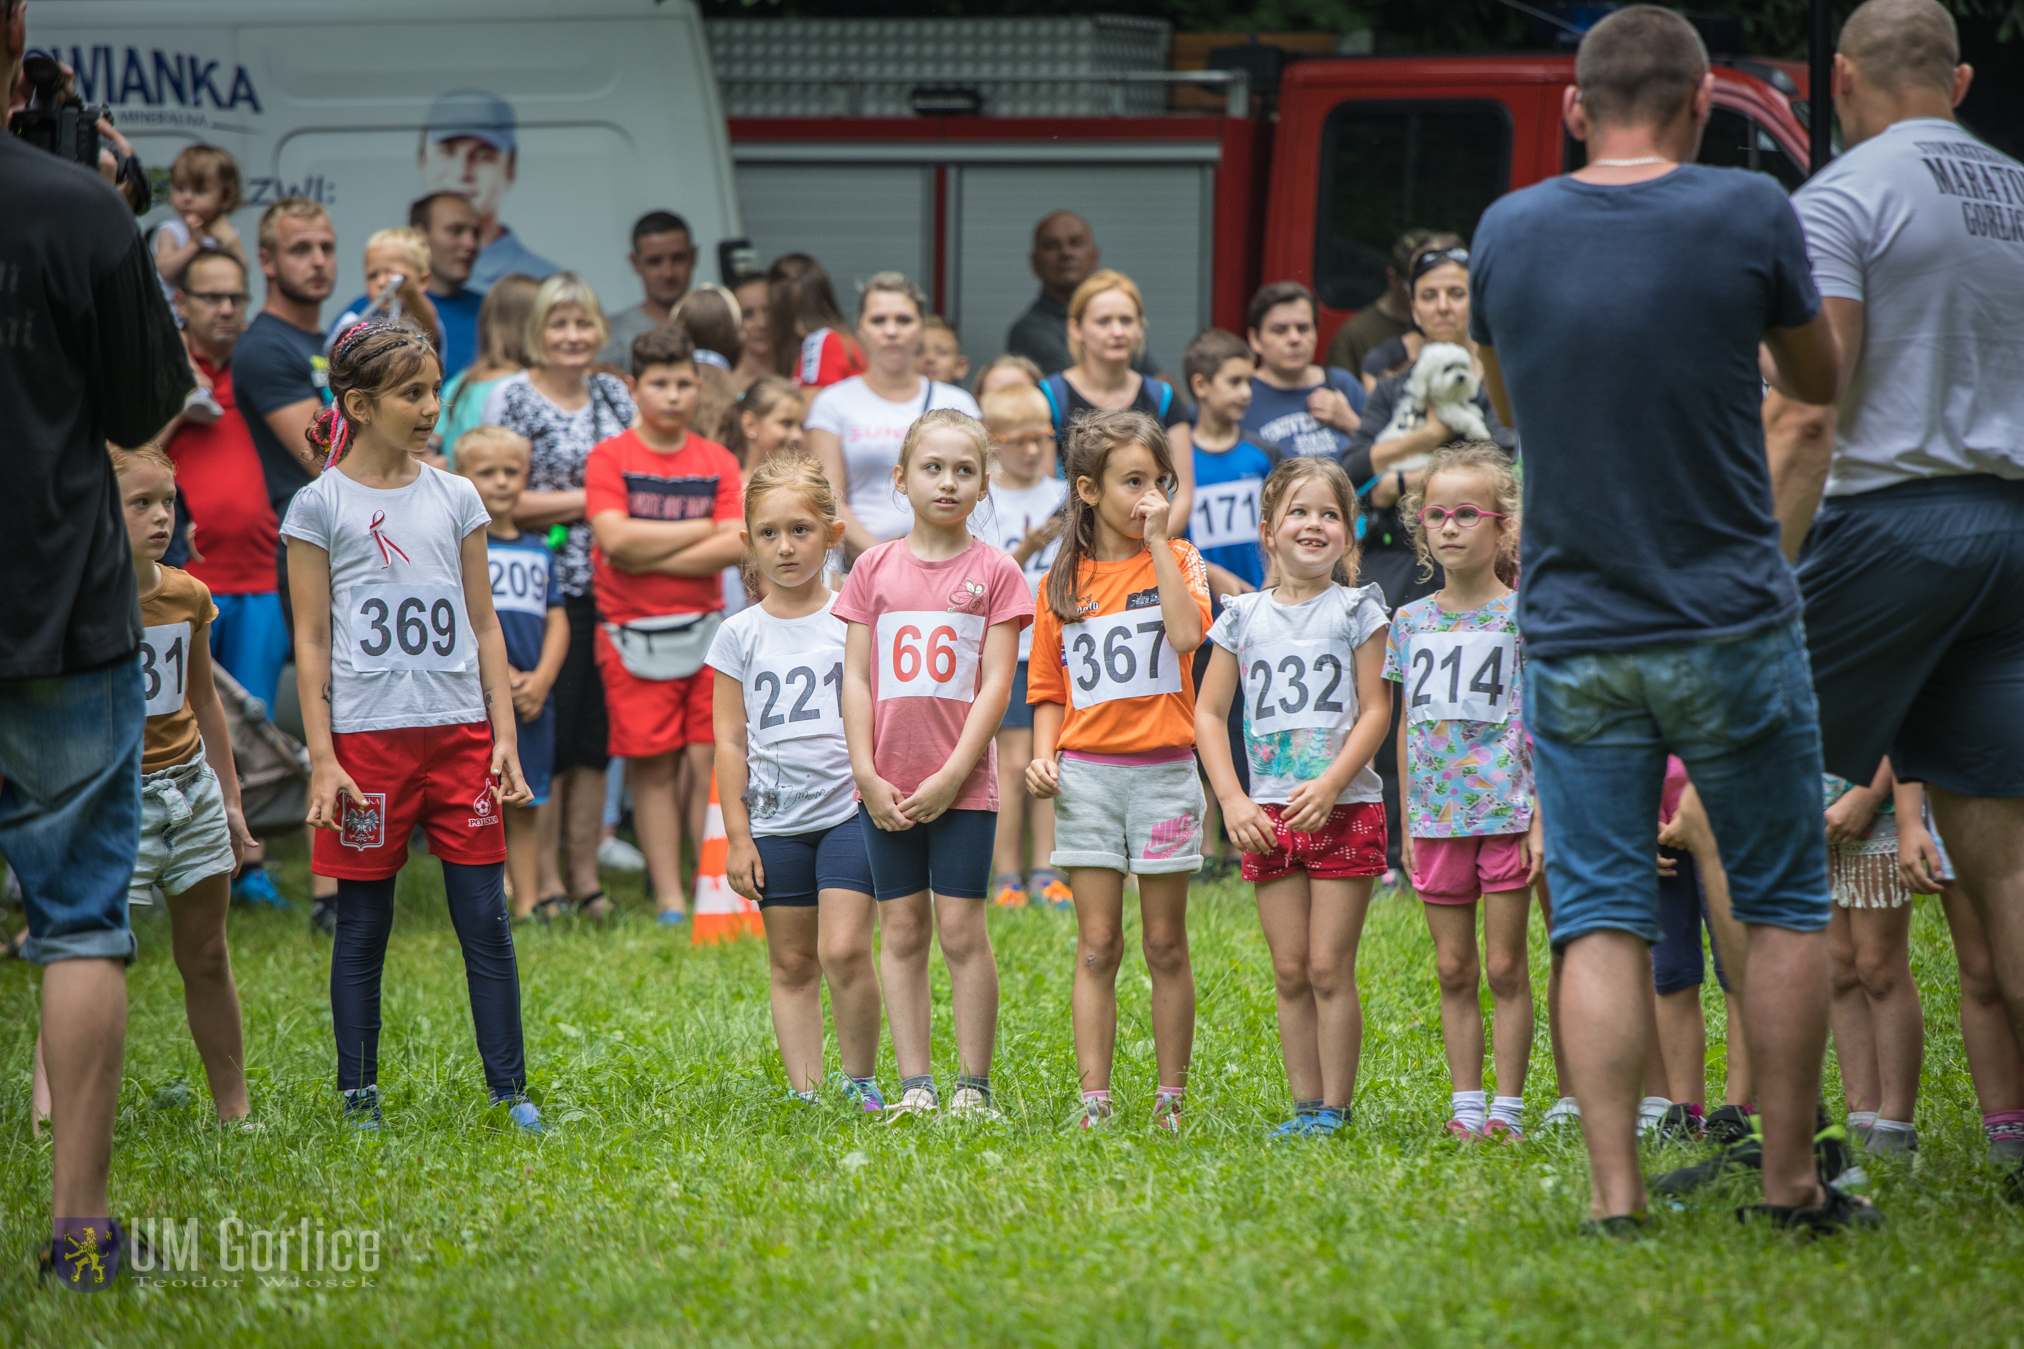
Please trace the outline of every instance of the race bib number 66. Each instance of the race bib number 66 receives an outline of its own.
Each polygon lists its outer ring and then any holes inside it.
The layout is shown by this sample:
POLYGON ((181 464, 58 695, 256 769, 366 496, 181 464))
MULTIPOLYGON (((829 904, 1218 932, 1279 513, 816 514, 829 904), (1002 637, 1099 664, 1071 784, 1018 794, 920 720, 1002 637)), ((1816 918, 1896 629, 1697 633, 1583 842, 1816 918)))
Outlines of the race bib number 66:
POLYGON ((465 671, 476 647, 464 614, 461 588, 449 585, 360 585, 352 588, 347 599, 351 663, 360 672, 399 671, 465 671))
POLYGON ((1489 632, 1412 633, 1405 680, 1409 720, 1416 722, 1455 720, 1500 723, 1509 720, 1517 661, 1516 634, 1489 632))
POLYGON ((930 611, 891 611, 879 616, 876 629, 876 655, 879 666, 878 701, 910 697, 938 697, 967 703, 975 700, 981 647, 987 624, 983 615, 930 611))

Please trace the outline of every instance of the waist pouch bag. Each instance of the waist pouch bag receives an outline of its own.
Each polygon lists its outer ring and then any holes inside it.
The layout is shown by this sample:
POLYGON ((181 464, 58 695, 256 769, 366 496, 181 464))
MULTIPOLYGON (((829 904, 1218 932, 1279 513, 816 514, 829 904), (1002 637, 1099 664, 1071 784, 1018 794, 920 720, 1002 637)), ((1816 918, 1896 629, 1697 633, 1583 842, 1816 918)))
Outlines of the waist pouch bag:
POLYGON ((661 682, 689 678, 703 666, 715 635, 723 622, 721 612, 709 612, 648 617, 629 624, 602 623, 626 670, 639 679, 661 682))

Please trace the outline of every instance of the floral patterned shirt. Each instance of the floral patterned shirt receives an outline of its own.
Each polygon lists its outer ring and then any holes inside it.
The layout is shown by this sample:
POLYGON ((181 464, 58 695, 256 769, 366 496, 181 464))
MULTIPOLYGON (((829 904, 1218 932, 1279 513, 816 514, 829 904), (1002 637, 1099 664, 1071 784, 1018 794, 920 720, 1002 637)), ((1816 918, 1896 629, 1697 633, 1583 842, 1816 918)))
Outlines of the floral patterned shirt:
MULTIPOLYGON (((528 439, 531 449, 528 491, 570 491, 583 489, 585 464, 594 446, 629 429, 637 411, 624 383, 615 376, 599 372, 588 376, 589 401, 575 412, 562 409, 534 387, 524 371, 501 380, 488 391, 483 422, 507 427, 528 439)), ((587 522, 569 524, 567 540, 556 552, 556 570, 564 595, 571 597, 587 596, 592 590, 591 532, 587 522)))
POLYGON ((1468 613, 1448 613, 1433 595, 1400 607, 1394 614, 1387 644, 1385 678, 1401 682, 1407 720, 1406 748, 1411 791, 1405 804, 1409 834, 1415 838, 1469 837, 1522 833, 1530 828, 1535 802, 1530 750, 1522 722, 1522 654, 1516 618, 1515 592, 1468 613), (1412 720, 1416 699, 1467 696, 1505 712, 1503 720, 1445 719, 1412 720), (1415 638, 1452 632, 1509 635, 1510 664, 1489 654, 1494 644, 1459 645, 1415 642, 1415 638), (1438 658, 1432 648, 1446 647, 1438 658))

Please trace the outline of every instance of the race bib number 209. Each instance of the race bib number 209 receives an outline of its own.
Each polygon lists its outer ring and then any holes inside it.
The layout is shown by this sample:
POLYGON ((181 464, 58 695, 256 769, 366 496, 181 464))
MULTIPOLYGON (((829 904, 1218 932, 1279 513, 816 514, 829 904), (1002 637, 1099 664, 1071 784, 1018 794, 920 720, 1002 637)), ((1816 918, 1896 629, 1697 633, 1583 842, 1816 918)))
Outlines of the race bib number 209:
POLYGON ((355 585, 348 595, 350 652, 353 668, 362 672, 397 671, 466 671, 476 648, 464 615, 462 590, 455 585, 355 585))

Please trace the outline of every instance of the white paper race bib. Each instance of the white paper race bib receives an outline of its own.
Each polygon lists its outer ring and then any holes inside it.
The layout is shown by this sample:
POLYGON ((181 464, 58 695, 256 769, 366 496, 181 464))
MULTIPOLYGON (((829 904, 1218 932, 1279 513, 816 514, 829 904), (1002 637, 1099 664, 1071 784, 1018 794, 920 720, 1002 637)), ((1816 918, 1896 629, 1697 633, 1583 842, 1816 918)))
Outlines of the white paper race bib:
POLYGON ((492 555, 487 561, 495 610, 525 613, 545 619, 547 611, 547 597, 550 560, 525 549, 516 549, 492 555))
POLYGON ((1336 729, 1354 702, 1354 655, 1347 647, 1324 642, 1287 641, 1244 648, 1242 673, 1249 728, 1257 735, 1300 729, 1336 729))
POLYGON ((140 653, 146 716, 162 715, 179 711, 185 702, 192 625, 186 622, 145 627, 140 653))
POLYGON ((892 611, 879 616, 876 632, 877 656, 879 663, 878 701, 911 697, 939 697, 967 703, 974 702, 982 643, 986 627, 984 616, 936 611, 892 611))
POLYGON ((1200 549, 1259 542, 1259 509, 1263 480, 1254 476, 1226 482, 1197 486, 1194 507, 1189 520, 1189 537, 1200 549))
POLYGON ((1408 718, 1415 722, 1454 720, 1501 723, 1510 717, 1512 686, 1517 654, 1515 634, 1491 632, 1411 633, 1410 656, 1404 682, 1408 700, 1408 718))
POLYGON ((475 653, 475 641, 464 613, 462 588, 449 585, 354 585, 347 598, 351 663, 360 672, 401 671, 463 672, 475 653))
POLYGON ((1062 627, 1063 652, 1074 705, 1079 710, 1117 699, 1180 692, 1184 661, 1167 645, 1164 621, 1157 606, 1119 614, 1100 616, 1062 627))
POLYGON ((749 742, 760 745, 815 736, 842 734, 840 698, 843 674, 842 660, 784 657, 755 663, 746 671, 744 683, 749 742))

